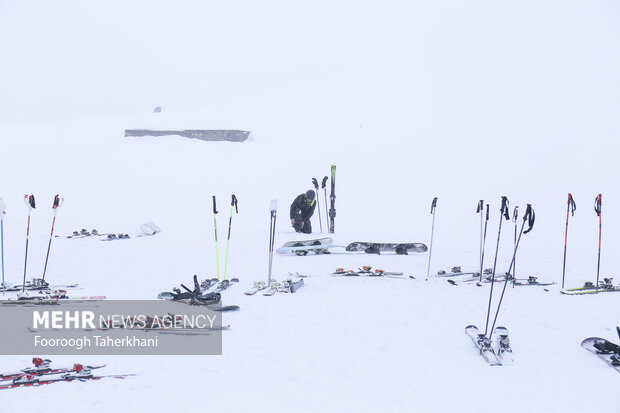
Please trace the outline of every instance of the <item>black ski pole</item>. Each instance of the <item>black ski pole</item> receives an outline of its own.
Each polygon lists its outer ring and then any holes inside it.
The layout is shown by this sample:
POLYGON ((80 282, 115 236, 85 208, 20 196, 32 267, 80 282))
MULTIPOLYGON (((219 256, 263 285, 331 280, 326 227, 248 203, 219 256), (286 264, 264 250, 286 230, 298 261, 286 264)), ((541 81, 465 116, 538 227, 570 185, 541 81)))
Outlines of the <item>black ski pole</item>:
POLYGON ((596 288, 598 293, 599 281, 600 262, 601 246, 602 220, 602 194, 599 194, 596 198, 594 208, 596 213, 599 218, 599 239, 598 254, 597 269, 597 273, 596 288))
POLYGON ((487 228, 489 217, 489 204, 486 204, 486 216, 484 226, 484 230, 482 246, 482 252, 480 264, 480 282, 482 282, 483 270, 484 257, 485 253, 486 240, 487 228))
MULTIPOLYGON (((523 221, 519 235, 519 236, 515 244, 513 255, 510 268, 512 268, 516 260, 516 255, 518 247, 522 234, 526 234, 532 230, 534 225, 535 218, 535 214, 531 204, 527 204, 526 212, 523 217, 523 221), (528 229, 524 231, 524 227, 526 222, 528 223, 528 229)), ((505 281, 498 305, 497 309, 490 332, 492 335, 503 299, 508 282, 505 281)))
POLYGON ((273 254, 275 239, 276 224, 277 206, 277 200, 272 200, 270 208, 270 227, 269 250, 269 256, 268 277, 268 281, 267 286, 270 287, 272 270, 273 254))
POLYGON ((494 285, 497 259, 500 240, 502 223, 502 217, 509 221, 509 202, 506 196, 502 196, 502 200, 500 212, 500 217, 497 241, 494 262, 491 283, 490 293, 488 307, 486 323, 484 336, 488 338, 488 324, 490 316, 490 312, 494 285))
POLYGON ((217 228, 216 215, 218 212, 216 206, 216 197, 212 195, 213 203, 214 225, 215 236, 216 254, 216 259, 217 271, 218 281, 220 280, 219 267, 219 256, 218 245, 217 228))
POLYGON ((573 216, 576 209, 576 205, 571 193, 568 193, 568 201, 566 221, 565 236, 564 254, 563 259, 563 264, 562 285, 562 289, 564 289, 565 273, 566 256, 567 250, 567 239, 569 219, 569 214, 573 216))
POLYGON ((64 201, 64 198, 62 198, 57 194, 54 198, 53 204, 52 209, 53 207, 54 214, 48 246, 46 257, 42 278, 43 282, 45 280, 46 270, 48 262, 50 249, 53 236, 56 216, 57 208, 61 206, 64 201))
POLYGON ((233 212, 233 207, 238 215, 238 201, 235 195, 233 194, 232 193, 231 207, 231 211, 229 221, 226 252, 225 259, 224 281, 225 279, 226 281, 227 269, 227 265, 229 249, 231 231, 233 212))
POLYGON ((316 195, 317 205, 317 209, 319 212, 319 217, 320 229, 321 233, 323 233, 322 226, 321 211, 319 203, 320 196, 319 195, 319 184, 316 178, 312 178, 312 182, 315 188, 317 196, 316 195))
POLYGON ((28 210, 27 234, 26 240, 25 257, 24 272, 22 288, 22 293, 25 291, 26 279, 27 257, 28 253, 29 236, 30 222, 30 218, 32 209, 35 209, 35 199, 33 194, 27 194, 24 196, 24 200, 27 206, 28 210))
POLYGON ((433 201, 432 201, 430 213, 431 213, 433 217, 432 222, 431 236, 429 250, 429 256, 427 272, 427 276, 426 280, 428 280, 430 275, 430 269, 432 252, 433 242, 434 231, 435 217, 435 211, 438 198, 434 197, 433 201))
MULTIPOLYGON (((514 224, 514 241, 513 248, 517 249, 516 248, 517 242, 517 238, 518 216, 518 206, 515 206, 514 210, 513 211, 513 215, 512 220, 514 224)), ((516 260, 513 267, 512 280, 513 288, 515 287, 516 279, 516 260)))
POLYGON ((334 233, 334 223, 336 214, 335 203, 336 196, 335 191, 335 183, 336 165, 331 165, 331 190, 330 195, 329 226, 329 233, 334 233))

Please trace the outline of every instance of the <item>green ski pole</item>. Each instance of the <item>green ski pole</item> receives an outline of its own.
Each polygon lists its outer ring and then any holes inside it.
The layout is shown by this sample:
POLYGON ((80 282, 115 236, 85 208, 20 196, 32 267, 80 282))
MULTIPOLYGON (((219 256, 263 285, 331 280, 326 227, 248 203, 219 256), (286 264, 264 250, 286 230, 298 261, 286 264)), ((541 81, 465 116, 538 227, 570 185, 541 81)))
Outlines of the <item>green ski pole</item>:
POLYGON ((231 211, 229 221, 227 243, 225 261, 224 280, 226 279, 227 269, 227 265, 229 248, 231 229, 232 220, 233 212, 233 207, 238 215, 237 199, 235 195, 233 193, 231 203, 231 211))
POLYGON ((219 269, 219 256, 218 247, 217 228, 216 215, 218 212, 216 208, 216 198, 217 197, 213 196, 213 205, 214 223, 215 235, 216 253, 217 273, 218 277, 218 281, 220 280, 219 269))

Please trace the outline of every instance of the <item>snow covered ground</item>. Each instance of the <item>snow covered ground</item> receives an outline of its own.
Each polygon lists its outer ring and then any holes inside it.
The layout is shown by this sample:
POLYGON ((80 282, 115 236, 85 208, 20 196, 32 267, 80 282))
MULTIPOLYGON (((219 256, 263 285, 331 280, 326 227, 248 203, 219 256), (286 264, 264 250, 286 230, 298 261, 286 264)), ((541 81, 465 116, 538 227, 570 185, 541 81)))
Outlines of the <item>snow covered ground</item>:
MULTIPOLYGON (((219 4, 187 2, 112 2, 88 10, 69 0, 34 7, 11 1, 0 7, 0 51, 10 63, 0 69, 7 91, 0 96, 1 122, 0 193, 9 204, 5 221, 6 281, 19 283, 23 273, 26 213, 22 195, 33 192, 39 205, 32 215, 28 270, 29 278, 42 272, 56 192, 66 199, 57 216, 55 233, 65 235, 82 228, 137 235, 141 223, 152 220, 163 229, 157 236, 105 243, 92 239, 54 239, 46 278, 55 283, 79 282, 83 295, 105 295, 110 299, 151 299, 197 274, 206 279, 216 272, 211 196, 217 195, 221 258, 232 192, 239 198, 239 215, 234 215, 228 272, 242 281, 223 294, 224 304, 239 304, 241 311, 225 315, 223 356, 54 356, 54 363, 107 363, 106 373, 137 373, 126 380, 60 384, 2 392, 2 410, 18 409, 31 395, 46 401, 47 411, 65 411, 68 403, 94 411, 154 411, 196 407, 230 411, 443 411, 488 412, 614 410, 617 373, 579 346, 583 338, 596 335, 617 342, 618 298, 615 294, 578 297, 561 296, 559 286, 508 288, 497 323, 509 327, 516 364, 497 368, 486 365, 463 330, 469 324, 484 326, 490 285, 450 285, 442 278, 425 281, 429 254, 407 256, 352 254, 336 249, 330 256, 274 256, 274 277, 280 279, 292 271, 311 275, 298 294, 248 297, 242 294, 255 280, 266 280, 270 199, 279 199, 276 245, 301 237, 289 226, 288 210, 291 200, 337 164, 336 244, 368 240, 430 242, 432 198, 438 196, 431 270, 478 267, 480 217, 474 212, 479 198, 491 204, 485 267, 491 266, 498 234, 500 197, 504 195, 523 212, 529 202, 536 211, 535 229, 520 240, 516 275, 561 283, 567 192, 572 192, 578 208, 570 223, 566 278, 569 288, 596 278, 598 220, 592 208, 595 195, 603 193, 603 242, 600 277, 615 276, 620 245, 617 182, 619 68, 618 5, 613 2, 468 2, 318 2, 302 7, 278 1, 219 4), (125 128, 223 128, 252 130, 251 140, 242 144, 205 142, 177 137, 123 138, 125 128), (365 265, 404 272, 416 279, 376 279, 331 277, 336 267, 355 268, 365 265), (147 113, 162 104, 163 113, 147 113)), ((514 225, 503 222, 497 269, 505 272, 511 259, 514 225)), ((28 366, 31 356, 1 356, 0 372, 28 366)), ((312 223, 316 234, 320 226, 316 213, 312 223)))

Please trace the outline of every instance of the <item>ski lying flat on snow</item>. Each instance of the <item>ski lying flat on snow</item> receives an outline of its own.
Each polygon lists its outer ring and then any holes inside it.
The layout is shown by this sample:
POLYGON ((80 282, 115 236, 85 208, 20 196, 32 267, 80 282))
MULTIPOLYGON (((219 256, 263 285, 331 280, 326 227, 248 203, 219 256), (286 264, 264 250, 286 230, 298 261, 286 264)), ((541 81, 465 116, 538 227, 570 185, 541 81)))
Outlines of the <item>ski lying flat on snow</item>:
POLYGON ((478 331, 479 331, 477 327, 473 325, 468 325, 465 329, 466 334, 470 337, 476 346, 479 350, 481 355, 489 365, 496 366, 501 366, 502 362, 500 361, 491 345, 491 340, 483 335, 485 334, 479 334, 478 331))
MULTIPOLYGON (((37 370, 35 367, 23 369, 21 372, 16 373, 0 374, 0 381, 11 380, 18 376, 25 374, 30 374, 38 376, 50 375, 55 374, 76 372, 75 367, 65 368, 52 368, 37 370)), ((91 369, 95 369, 102 368, 106 366, 106 364, 102 364, 104 365, 86 366, 86 368, 91 369)))
POLYGON ((573 295, 588 294, 605 291, 616 291, 620 290, 620 286, 613 286, 613 278, 604 278, 604 280, 599 282, 598 288, 593 282, 587 282, 581 287, 562 290, 560 292, 566 295, 573 295))
POLYGON ((387 271, 380 269, 375 269, 373 272, 372 267, 368 266, 364 266, 356 271, 352 270, 345 270, 342 268, 337 268, 335 272, 331 274, 334 276, 363 276, 374 277, 393 276, 396 278, 403 278, 399 276, 405 275, 401 272, 387 271))
POLYGON ((254 282, 253 287, 244 293, 244 294, 249 295, 253 295, 262 290, 266 289, 267 287, 266 282, 262 281, 256 281, 258 282, 254 282))
POLYGON ((234 284, 239 282, 239 278, 233 278, 229 280, 222 280, 216 287, 212 292, 219 293, 227 289, 234 284))
POLYGON ((452 267, 451 271, 449 272, 448 272, 441 270, 437 272, 436 277, 450 277, 455 276, 470 275, 479 277, 480 273, 477 271, 473 271, 465 272, 461 271, 461 267, 459 266, 457 267, 452 267))
POLYGON ((272 282, 270 287, 262 294, 268 296, 274 296, 277 292, 288 293, 294 293, 305 284, 303 278, 296 281, 288 280, 281 282, 272 282))
POLYGON ((595 354, 607 364, 620 373, 620 346, 602 338, 596 337, 590 337, 582 341, 581 346, 587 350, 595 354))
POLYGON ((135 374, 123 374, 119 375, 106 375, 102 376, 82 377, 68 375, 64 377, 52 379, 37 380, 29 382, 21 383, 15 383, 0 385, 0 390, 5 389, 10 389, 20 387, 32 387, 59 382, 83 381, 98 380, 105 378, 112 378, 123 379, 130 376, 135 376, 135 374))
POLYGON ((265 296, 273 296, 278 290, 280 286, 280 284, 281 283, 272 281, 271 284, 267 290, 262 294, 265 296))

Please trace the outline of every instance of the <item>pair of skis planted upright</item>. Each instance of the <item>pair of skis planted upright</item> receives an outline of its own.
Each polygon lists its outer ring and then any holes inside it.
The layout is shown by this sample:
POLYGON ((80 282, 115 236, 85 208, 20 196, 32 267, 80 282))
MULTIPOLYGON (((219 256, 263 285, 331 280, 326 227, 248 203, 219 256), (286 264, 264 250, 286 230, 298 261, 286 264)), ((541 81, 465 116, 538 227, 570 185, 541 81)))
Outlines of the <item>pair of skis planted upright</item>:
POLYGON ((493 331, 496 338, 495 347, 490 339, 485 334, 481 334, 476 326, 472 325, 468 325, 465 330, 466 334, 470 337, 487 363, 492 366, 507 365, 513 364, 514 361, 512 349, 510 345, 507 328, 499 326, 493 331))
MULTIPOLYGON (((466 331, 479 349, 481 354, 489 364, 497 365, 494 359, 495 352, 491 346, 491 339, 493 334, 497 335, 498 345, 498 350, 502 356, 512 355, 512 350, 508 351, 509 345, 507 331, 504 327, 495 329, 496 323, 508 282, 505 282, 501 294, 493 322, 489 330, 489 325, 495 279, 497 260, 503 219, 509 220, 509 202, 507 197, 503 196, 500 211, 500 218, 496 248, 492 275, 485 329, 484 333, 480 333, 477 327, 471 325, 466 327, 466 331), (508 346, 506 350, 505 345, 508 346)), ((535 214, 531 205, 527 203, 527 208, 523 217, 523 221, 520 232, 517 239, 515 232, 515 244, 512 258, 508 273, 513 270, 515 263, 517 251, 522 234, 527 234, 532 230, 535 220, 535 214), (528 229, 524 231, 526 223, 528 224, 528 229)), ((482 212, 482 202, 479 202, 478 212, 482 212)), ((483 256, 481 250, 480 260, 482 264, 483 256)), ((515 207, 515 216, 517 210, 515 207)))
MULTIPOLYGON (((336 165, 331 165, 331 180, 330 203, 330 207, 328 211, 327 192, 326 184, 329 177, 325 176, 323 179, 321 188, 324 190, 325 210, 326 218, 328 226, 328 233, 334 233, 334 223, 336 214, 335 203, 335 181, 336 165)), ((323 232, 320 206, 318 201, 320 197, 319 196, 319 183, 316 178, 312 178, 312 182, 314 186, 316 191, 317 201, 317 208, 319 211, 319 216, 320 230, 322 234, 323 232)))

